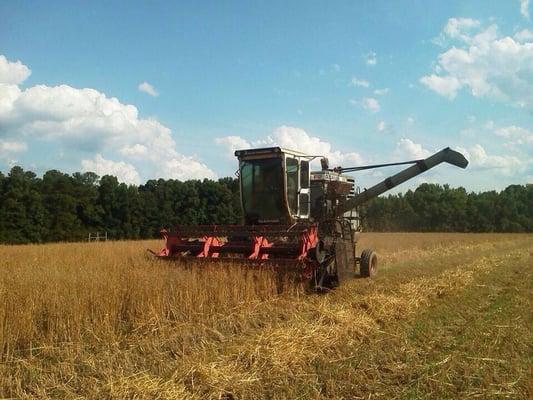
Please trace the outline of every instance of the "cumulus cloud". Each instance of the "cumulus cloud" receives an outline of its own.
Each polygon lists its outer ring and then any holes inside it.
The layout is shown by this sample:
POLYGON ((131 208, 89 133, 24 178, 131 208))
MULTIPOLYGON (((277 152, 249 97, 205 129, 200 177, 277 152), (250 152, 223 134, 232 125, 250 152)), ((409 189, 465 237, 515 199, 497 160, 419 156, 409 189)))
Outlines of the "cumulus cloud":
POLYGON ((358 77, 352 77, 350 84, 351 86, 366 87, 366 88, 370 86, 370 84, 367 80, 356 78, 358 77))
POLYGON ((377 55, 375 52, 371 51, 364 56, 365 62, 368 65, 373 66, 377 64, 377 55))
POLYGON ((393 154, 394 158, 398 160, 415 159, 422 159, 426 158, 434 152, 426 149, 420 144, 416 143, 411 140, 407 138, 401 138, 397 143, 393 154))
POLYGON ((461 89, 468 89, 474 97, 484 97, 499 101, 509 102, 517 106, 533 109, 533 45, 526 32, 519 33, 517 37, 504 36, 500 34, 496 25, 492 25, 482 30, 477 21, 468 19, 456 19, 452 18, 448 22, 443 32, 448 38, 454 41, 454 45, 439 55, 434 73, 421 77, 420 82, 440 95, 453 99, 461 89))
POLYGON ((175 179, 184 180, 193 178, 196 179, 205 178, 212 179, 216 179, 217 175, 212 171, 203 163, 193 157, 177 154, 175 156, 161 160, 160 164, 159 164, 162 169, 160 172, 160 177, 167 179, 175 179))
POLYGON ((485 169, 495 169, 500 170, 501 173, 505 175, 512 175, 519 171, 524 171, 527 165, 526 161, 521 160, 517 157, 513 155, 489 155, 481 144, 476 144, 468 149, 460 148, 459 149, 471 163, 471 167, 485 169))
POLYGON ((153 97, 157 97, 159 94, 157 90, 149 83, 145 81, 138 85, 138 90, 147 94, 153 97))
POLYGON ((508 144, 515 145, 529 145, 533 144, 533 132, 525 128, 514 125, 509 126, 497 128, 493 132, 498 136, 504 138, 508 140, 508 144))
POLYGON ((29 77, 31 73, 31 70, 19 60, 15 62, 10 62, 4 55, 0 55, 0 84, 13 85, 17 85, 21 83, 29 77))
MULTIPOLYGON (((515 155, 510 154, 500 155, 488 154, 484 147, 480 144, 476 144, 468 148, 458 147, 457 149, 470 161, 469 168, 484 169, 493 169, 498 170, 501 174, 509 176, 525 171, 527 166, 530 161, 521 159, 515 155)), ((393 156, 396 160, 417 159, 425 159, 436 151, 427 149, 420 144, 413 141, 407 138, 402 138, 396 145, 393 156)))
POLYGON ((386 125, 385 121, 382 121, 378 122, 378 123, 376 127, 379 132, 384 132, 386 129, 386 125))
POLYGON ((222 146, 226 148, 227 150, 228 157, 233 158, 234 156, 234 152, 237 150, 247 149, 253 146, 246 140, 239 136, 227 136, 225 137, 220 137, 215 139, 215 143, 222 146))
POLYGON ((287 126, 282 126, 275 129, 272 134, 271 140, 282 147, 298 150, 311 155, 325 155, 334 164, 362 164, 362 157, 356 152, 342 152, 339 150, 333 150, 330 143, 322 140, 318 137, 309 135, 306 131, 300 128, 287 126))
MULTIPOLYGON (((301 128, 286 126, 280 126, 264 139, 247 139, 237 136, 229 136, 218 138, 217 143, 227 149, 229 155, 233 156, 234 149, 242 144, 245 147, 263 147, 278 146, 303 152, 310 155, 319 155, 328 157, 332 166, 353 166, 362 165, 370 160, 365 160, 358 152, 347 152, 333 148, 332 144, 316 136, 311 135, 301 128)), ((512 154, 497 155, 488 153, 483 146, 477 144, 468 148, 458 148, 470 162, 469 168, 474 168, 480 170, 487 170, 491 176, 496 173, 505 176, 517 176, 525 171, 532 162, 512 154)), ((395 161, 401 161, 419 159, 423 159, 435 153, 437 149, 429 148, 408 138, 403 137, 398 141, 391 155, 391 159, 395 161)), ((505 135, 512 137, 522 137, 524 132, 520 130, 507 129, 505 135)), ((372 179, 362 174, 359 178, 360 184, 372 183, 372 179)), ((434 171, 427 175, 425 179, 435 179, 435 173, 439 173, 434 171)), ((314 160, 314 168, 319 168, 318 161, 314 160)), ((379 178, 379 175, 372 175, 372 178, 379 178)), ((382 126, 380 122, 378 129, 382 126)))
POLYGON ((329 159, 331 165, 359 165, 363 163, 362 157, 356 152, 343 152, 339 150, 333 150, 331 143, 325 141, 318 137, 308 134, 304 129, 284 125, 277 128, 269 135, 265 139, 251 140, 250 141, 238 136, 229 136, 218 138, 215 142, 226 148, 232 156, 236 146, 243 146, 241 148, 278 146, 294 150, 300 151, 309 155, 324 156, 329 159))
POLYGON ((468 40, 469 36, 468 34, 472 29, 480 26, 480 21, 469 18, 450 18, 442 31, 451 38, 456 39, 468 40))
POLYGON ((135 167, 134 166, 123 161, 115 161, 104 159, 101 154, 96 154, 94 159, 85 159, 81 161, 82 171, 86 171, 95 172, 98 176, 111 175, 117 177, 118 180, 125 183, 137 185, 141 183, 140 177, 135 167))
POLYGON ((148 148, 144 145, 138 143, 136 144, 123 146, 119 151, 122 155, 134 158, 143 158, 147 156, 149 152, 148 148))
MULTIPOLYGON (((107 96, 103 93, 91 88, 78 89, 67 85, 52 86, 38 85, 23 89, 16 84, 0 84, 0 137, 9 137, 44 140, 57 142, 66 147, 84 152, 102 154, 106 152, 124 156, 143 164, 143 171, 147 170, 145 178, 161 177, 178 179, 215 178, 216 174, 203 163, 193 157, 183 155, 177 151, 177 144, 173 138, 171 130, 153 118, 141 118, 135 106, 121 103, 117 98, 107 96)), ((127 175, 133 183, 131 169, 127 175)), ((22 75, 10 81, 20 81, 22 75)), ((25 69, 17 66, 20 71, 25 69)))
POLYGON ((530 15, 529 12, 529 0, 520 0, 520 12, 522 16, 528 20, 529 20, 530 15))
POLYGON ((525 29, 518 32, 514 35, 515 40, 516 40, 521 43, 528 42, 533 42, 533 31, 526 29, 525 29))
POLYGON ((458 89, 462 86, 461 85, 458 79, 452 76, 447 76, 443 77, 433 74, 431 75, 422 77, 420 80, 421 83, 425 85, 432 90, 441 95, 452 99, 456 97, 458 89))

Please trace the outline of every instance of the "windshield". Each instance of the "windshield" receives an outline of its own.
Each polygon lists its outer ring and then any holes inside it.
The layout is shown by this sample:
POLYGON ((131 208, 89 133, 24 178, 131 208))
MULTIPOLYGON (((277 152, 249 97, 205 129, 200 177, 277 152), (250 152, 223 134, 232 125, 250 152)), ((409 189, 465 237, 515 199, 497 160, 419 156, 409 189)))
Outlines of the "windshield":
POLYGON ((241 161, 240 175, 241 183, 241 189, 243 208, 246 219, 249 223, 274 222, 281 220, 284 216, 283 197, 284 192, 283 187, 282 162, 282 158, 266 158, 268 159, 245 160, 241 161))

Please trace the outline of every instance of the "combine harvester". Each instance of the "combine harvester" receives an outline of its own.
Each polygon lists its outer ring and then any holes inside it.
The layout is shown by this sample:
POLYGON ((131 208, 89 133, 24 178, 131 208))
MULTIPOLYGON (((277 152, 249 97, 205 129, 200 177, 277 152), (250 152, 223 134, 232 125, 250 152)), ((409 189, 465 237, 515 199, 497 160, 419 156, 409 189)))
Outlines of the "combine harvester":
POLYGON ((310 171, 310 162, 317 157, 278 147, 235 151, 239 161, 239 173, 241 201, 244 218, 244 225, 212 225, 178 226, 169 231, 161 230, 166 245, 154 255, 167 260, 223 261, 240 262, 279 269, 287 268, 296 272, 309 281, 316 290, 330 289, 338 285, 340 280, 348 276, 354 276, 359 268, 360 276, 369 277, 377 272, 378 261, 376 253, 370 249, 365 249, 357 257, 356 246, 361 231, 358 210, 361 205, 402 183, 444 162, 463 168, 469 164, 462 154, 446 148, 425 159, 402 162, 346 168, 330 168, 327 158, 321 158, 321 171, 310 171), (360 192, 352 177, 345 173, 370 169, 407 164, 411 166, 373 186, 360 192))

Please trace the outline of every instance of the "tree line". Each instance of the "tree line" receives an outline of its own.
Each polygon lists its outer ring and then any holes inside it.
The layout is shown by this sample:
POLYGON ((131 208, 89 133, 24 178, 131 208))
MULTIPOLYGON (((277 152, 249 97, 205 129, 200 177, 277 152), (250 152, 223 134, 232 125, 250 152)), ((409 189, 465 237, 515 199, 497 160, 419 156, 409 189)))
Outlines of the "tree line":
POLYGON ((452 232, 533 232, 533 184, 511 185, 500 192, 494 191, 488 191, 479 193, 467 192, 463 187, 451 188, 447 185, 429 184, 423 183, 415 190, 409 190, 404 194, 399 194, 384 196, 374 199, 365 207, 363 214, 363 220, 367 230, 380 231, 429 231, 452 232))
POLYGON ((48 171, 40 178, 34 173, 15 165, 7 176, 0 173, 0 243, 19 243, 61 241, 77 241, 87 239, 89 233, 106 232, 111 239, 138 239, 159 237, 160 228, 181 224, 235 223, 240 220, 238 182, 230 177, 217 180, 192 180, 184 182, 176 180, 149 180, 144 185, 136 186, 119 183, 116 177, 107 175, 100 178, 92 172, 68 174, 55 170, 48 171))
MULTIPOLYGON (((48 171, 41 177, 16 165, 6 176, 0 172, 0 243, 35 243, 55 241, 77 241, 86 239, 89 233, 106 231, 111 239, 138 239, 158 237, 160 228, 180 224, 232 224, 241 222, 241 215, 238 180, 232 178, 182 181, 170 179, 149 180, 144 185, 136 186, 119 183, 116 177, 107 175, 100 178, 92 172, 68 174, 55 170, 48 171)), ((451 188, 447 185, 423 184, 413 191, 409 190, 405 194, 391 195, 374 199, 362 210, 364 229, 379 231, 396 231, 533 232, 533 185, 511 185, 501 192, 468 193, 462 188, 451 188)))

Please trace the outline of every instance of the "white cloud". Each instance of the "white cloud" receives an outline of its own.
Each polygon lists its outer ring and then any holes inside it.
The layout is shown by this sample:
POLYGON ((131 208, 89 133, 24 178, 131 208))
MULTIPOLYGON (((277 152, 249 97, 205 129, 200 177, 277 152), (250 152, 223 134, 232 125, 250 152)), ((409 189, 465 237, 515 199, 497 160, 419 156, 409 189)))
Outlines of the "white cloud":
POLYGON ((528 130, 522 127, 513 125, 504 127, 496 128, 493 132, 498 136, 504 138, 508 140, 508 144, 515 145, 529 145, 533 144, 533 131, 528 130))
POLYGON ((531 155, 533 152, 533 130, 529 127, 527 128, 516 125, 511 125, 503 126, 496 124, 493 120, 488 120, 483 125, 481 131, 470 127, 469 131, 473 134, 469 136, 476 137, 482 137, 493 142, 495 137, 501 139, 496 142, 498 148, 506 148, 506 153, 512 154, 519 157, 524 162, 533 162, 531 155), (491 133, 493 137, 488 137, 487 133, 491 133))
POLYGON ((253 147, 249 142, 239 136, 228 136, 215 139, 215 143, 224 147, 227 149, 227 153, 230 158, 234 158, 234 153, 236 150, 247 149, 253 147))
POLYGON ((0 153, 13 153, 22 152, 27 150, 27 144, 23 142, 9 141, 5 141, 0 139, 0 153))
POLYGON ((118 180, 127 184, 132 184, 137 185, 141 183, 140 177, 137 171, 133 165, 120 161, 118 162, 110 160, 104 159, 101 154, 96 154, 94 159, 85 159, 81 161, 82 170, 85 171, 95 172, 98 176, 111 175, 116 176, 118 180))
POLYGON ((441 77, 434 74, 420 78, 420 82, 428 87, 432 90, 441 95, 447 97, 451 99, 455 98, 459 89, 460 89, 461 85, 458 79, 452 76, 448 76, 442 77, 441 77))
POLYGON ((476 144, 469 149, 459 148, 459 149, 469 161, 471 165, 470 166, 475 168, 490 169, 495 169, 500 170, 501 173, 505 175, 513 175, 520 171, 524 171, 527 165, 527 161, 523 161, 515 156, 511 155, 499 156, 501 155, 489 155, 481 144, 476 144))
POLYGON ((350 80, 350 85, 353 86, 366 87, 367 89, 370 85, 370 84, 367 80, 361 79, 356 78, 358 77, 352 77, 351 82, 350 80))
POLYGON ((528 20, 529 20, 530 15, 529 14, 529 0, 520 0, 520 12, 522 16, 528 20))
MULTIPOLYGON (((241 145, 246 148, 278 146, 294 150, 300 151, 309 155, 324 156, 330 160, 330 165, 334 166, 343 165, 359 165, 363 163, 362 157, 357 152, 342 152, 339 150, 333 150, 331 143, 324 141, 318 137, 309 135, 305 130, 297 127, 292 127, 283 125, 277 128, 265 139, 253 140, 249 141, 238 136, 229 136, 216 139, 216 143, 227 148, 228 152, 233 156, 233 152, 236 144, 241 145)), ((315 160, 315 165, 318 161, 319 160, 315 160)))
POLYGON ((203 163, 192 157, 186 156, 177 151, 177 144, 173 138, 171 130, 153 118, 141 118, 135 106, 121 103, 117 98, 107 96, 103 93, 91 88, 78 89, 67 85, 54 86, 38 85, 22 90, 15 84, 2 84, 0 88, 0 137, 24 138, 29 144, 36 139, 50 141, 71 149, 93 153, 122 155, 142 164, 143 178, 163 177, 183 179, 213 178, 217 175, 203 163), (163 165, 170 166, 164 169, 163 165))
MULTIPOLYGON (((444 31, 451 39, 457 39, 458 43, 439 55, 435 73, 422 77, 419 81, 432 90, 443 96, 453 99, 461 88, 469 89, 473 96, 508 102, 517 106, 533 109, 533 42, 521 42, 510 37, 500 35, 496 25, 492 25, 485 29, 474 32, 464 30, 465 24, 456 22, 453 29, 449 27, 444 31)), ((477 22, 468 22, 468 28, 477 29, 477 22)), ((526 34, 520 34, 521 39, 525 39, 526 34)))
POLYGON ((216 179, 217 175, 212 171, 203 163, 192 157, 179 154, 178 155, 161 161, 162 170, 160 174, 161 177, 167 179, 175 179, 184 180, 193 178, 196 179, 206 178, 211 179, 216 179))
POLYGON ((369 111, 373 113, 376 113, 380 111, 380 104, 378 100, 374 98, 370 98, 368 97, 362 99, 361 104, 364 109, 369 111))
POLYGON ((424 148, 421 144, 416 143, 411 140, 407 138, 401 138, 399 142, 397 142, 393 155, 395 159, 403 160, 412 159, 422 159, 426 158, 432 154, 433 152, 424 148))
POLYGON ((0 55, 0 84, 17 85, 21 83, 29 77, 32 71, 25 65, 21 61, 11 62, 3 55, 0 55))
POLYGON ((127 145, 121 148, 119 151, 122 155, 134 158, 135 157, 145 158, 148 154, 148 148, 144 145, 138 143, 131 145, 127 145))
POLYGON ((469 18, 450 18, 442 31, 451 38, 455 39, 459 39, 466 40, 469 38, 469 33, 472 29, 480 26, 480 21, 469 18))
POLYGON ((362 158, 357 152, 342 152, 338 150, 332 150, 332 145, 328 142, 323 141, 318 137, 311 136, 304 130, 300 128, 287 126, 282 126, 275 129, 269 139, 274 143, 280 146, 300 151, 312 155, 322 155, 328 157, 331 163, 339 165, 344 164, 357 165, 362 163, 362 158))
POLYGON ((375 89, 373 93, 376 95, 381 96, 386 94, 390 91, 389 90, 388 88, 382 88, 380 89, 375 89))
POLYGON ((138 85, 138 90, 147 94, 148 94, 153 97, 157 97, 159 94, 155 88, 149 83, 145 81, 138 85))
POLYGON ((408 125, 413 125, 415 122, 415 118, 411 116, 407 117, 406 121, 408 125))
POLYGON ((379 132, 384 132, 386 129, 386 125, 385 121, 382 121, 378 122, 378 123, 376 127, 379 132))
POLYGON ((522 43, 526 42, 530 42, 533 41, 533 31, 526 29, 525 29, 518 32, 514 35, 514 37, 517 41, 522 43))
MULTIPOLYGON (((483 146, 478 143, 468 149, 460 147, 456 148, 470 161, 469 168, 486 169, 493 169, 498 170, 501 174, 509 176, 523 172, 531 161, 526 159, 522 160, 515 155, 507 154, 502 156, 488 154, 483 146)), ((414 142, 407 138, 402 138, 397 144, 392 156, 398 160, 419 159, 423 159, 428 157, 435 152, 425 148, 420 144, 414 142)))
POLYGON ((376 65, 377 63, 377 55, 375 52, 371 51, 364 56, 366 64, 372 66, 376 65))
POLYGON ((0 160, 7 160, 10 165, 16 163, 12 158, 15 154, 23 152, 27 150, 27 144, 23 142, 13 141, 8 141, 0 139, 0 160))

